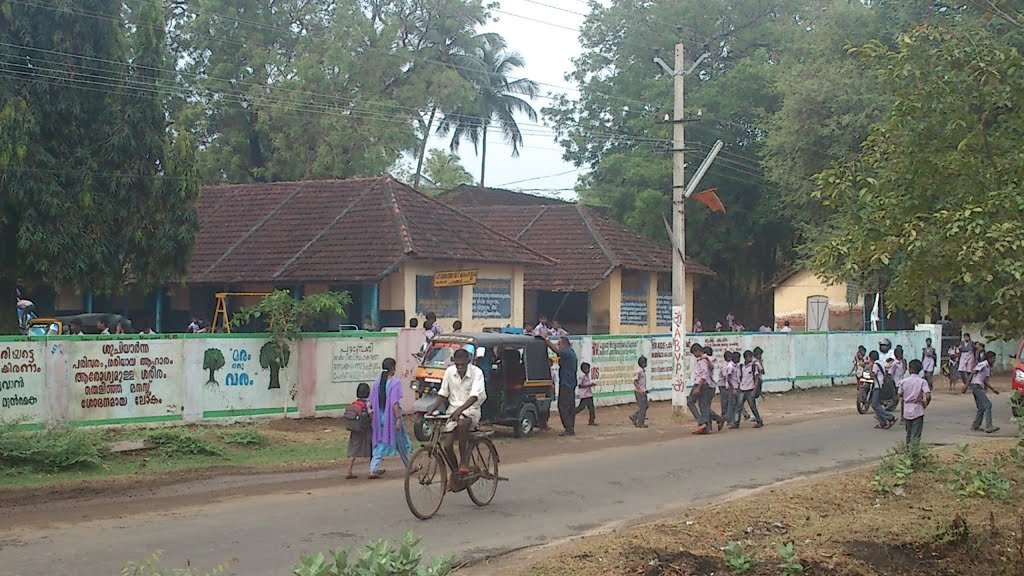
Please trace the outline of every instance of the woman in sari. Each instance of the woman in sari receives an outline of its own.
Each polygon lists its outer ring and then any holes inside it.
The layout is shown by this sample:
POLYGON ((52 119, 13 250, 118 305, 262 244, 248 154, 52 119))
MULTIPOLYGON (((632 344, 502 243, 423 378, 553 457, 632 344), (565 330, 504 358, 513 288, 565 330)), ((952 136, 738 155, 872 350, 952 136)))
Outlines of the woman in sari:
POLYGON ((373 450, 370 466, 370 479, 380 478, 386 471, 379 466, 384 457, 400 456, 407 468, 409 464, 409 452, 410 442, 405 428, 403 415, 400 403, 402 396, 401 380, 395 377, 396 361, 392 358, 386 358, 382 363, 382 372, 371 388, 370 405, 373 450))

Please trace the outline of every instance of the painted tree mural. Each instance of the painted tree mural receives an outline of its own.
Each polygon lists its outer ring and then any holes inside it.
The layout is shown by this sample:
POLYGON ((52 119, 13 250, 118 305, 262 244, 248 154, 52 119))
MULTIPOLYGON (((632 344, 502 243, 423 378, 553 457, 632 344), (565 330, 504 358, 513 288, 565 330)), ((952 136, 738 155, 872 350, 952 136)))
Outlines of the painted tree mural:
POLYGON ((209 371, 207 384, 219 385, 215 378, 215 372, 225 366, 225 358, 221 350, 214 348, 209 348, 204 352, 203 369, 209 371))

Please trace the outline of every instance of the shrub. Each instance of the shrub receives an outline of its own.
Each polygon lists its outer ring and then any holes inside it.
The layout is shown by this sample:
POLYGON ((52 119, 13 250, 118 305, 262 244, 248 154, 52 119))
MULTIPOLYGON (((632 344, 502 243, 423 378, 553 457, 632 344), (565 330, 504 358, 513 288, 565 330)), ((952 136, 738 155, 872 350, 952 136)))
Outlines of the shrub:
POLYGON ((997 455, 988 466, 971 458, 969 446, 960 445, 958 459, 946 470, 951 477, 947 486, 953 492, 962 497, 979 497, 1000 500, 1008 499, 1012 490, 1012 485, 1003 473, 1003 459, 997 455))
POLYGON ((743 574, 749 571, 753 568, 755 563, 754 556, 745 552, 742 547, 738 542, 732 542, 723 549, 725 556, 726 562, 731 570, 738 574, 743 574))
POLYGON ((146 439, 160 447, 160 453, 167 457, 180 456, 224 456, 224 450, 199 436, 179 428, 166 428, 152 431, 147 434, 146 439))
POLYGON ((451 571, 450 559, 444 558, 437 559, 429 566, 422 566, 422 550, 418 548, 420 540, 411 533, 407 533, 402 541, 394 548, 388 541, 380 540, 366 546, 355 561, 349 562, 349 551, 337 550, 330 553, 330 559, 321 553, 311 557, 303 557, 293 570, 294 576, 447 576, 451 571))
MULTIPOLYGON (((366 546, 354 561, 349 561, 350 552, 345 550, 333 551, 326 555, 322 553, 303 558, 291 571, 295 576, 448 576, 451 572, 450 559, 438 559, 428 566, 422 566, 422 550, 418 548, 420 539, 409 533, 395 546, 383 539, 366 546)), ((166 569, 158 566, 161 554, 157 552, 147 561, 140 563, 128 563, 121 572, 121 576, 221 576, 230 565, 225 564, 208 573, 201 575, 190 567, 179 569, 166 569)))
POLYGON ((0 420, 0 465, 5 468, 51 473, 71 469, 98 467, 104 454, 104 441, 99 433, 70 428, 47 430, 27 430, 20 428, 18 422, 0 420))
POLYGON ((261 446, 266 444, 267 438, 257 427, 253 426, 232 430, 224 434, 224 441, 229 444, 245 446, 261 446))
POLYGON ((909 445, 903 445, 889 452, 881 461, 878 468, 873 476, 870 486, 880 495, 892 495, 901 496, 905 494, 905 485, 909 478, 915 471, 927 469, 932 465, 934 458, 929 448, 917 443, 909 445))
POLYGON ((780 556, 780 562, 778 566, 783 576, 799 576, 803 575, 805 569, 795 551, 795 547, 793 541, 786 544, 775 548, 775 552, 780 556))

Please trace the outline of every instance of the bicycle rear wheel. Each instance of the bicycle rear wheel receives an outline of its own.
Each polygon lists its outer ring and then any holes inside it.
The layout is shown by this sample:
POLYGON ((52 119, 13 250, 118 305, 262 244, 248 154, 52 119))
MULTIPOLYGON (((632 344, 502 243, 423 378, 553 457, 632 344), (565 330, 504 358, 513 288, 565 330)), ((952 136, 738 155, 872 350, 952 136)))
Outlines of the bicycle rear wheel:
POLYGON ((470 469, 476 474, 480 474, 477 478, 467 489, 471 500, 478 506, 486 506, 492 501, 496 493, 499 480, 498 471, 498 454, 494 445, 488 438, 482 438, 477 441, 470 454, 470 469))
POLYGON ((434 453, 429 447, 421 447, 412 455, 405 480, 405 496, 410 510, 418 519, 425 520, 430 518, 438 511, 444 498, 447 484, 447 467, 440 453, 434 453))

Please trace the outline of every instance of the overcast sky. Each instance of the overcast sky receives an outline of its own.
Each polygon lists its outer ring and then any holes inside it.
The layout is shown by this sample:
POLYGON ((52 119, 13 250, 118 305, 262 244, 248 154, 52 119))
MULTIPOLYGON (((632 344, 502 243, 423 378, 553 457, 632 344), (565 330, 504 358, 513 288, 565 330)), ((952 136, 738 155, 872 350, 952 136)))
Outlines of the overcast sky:
MULTIPOLYGON (((573 66, 571 60, 581 52, 577 31, 589 10, 584 0, 502 0, 495 14, 497 21, 484 29, 502 34, 511 48, 521 53, 527 63, 521 75, 540 83, 541 97, 534 100, 533 105, 538 111, 552 102, 548 96, 556 92, 576 93, 563 77, 573 66)), ((524 133, 525 145, 516 159, 511 156, 511 149, 497 133, 489 131, 486 186, 528 190, 534 194, 575 199, 574 186, 581 171, 562 160, 562 150, 554 141, 553 132, 545 124, 543 117, 534 123, 524 117, 518 122, 524 133)), ((463 164, 479 181, 480 159, 469 142, 464 140, 459 151, 463 164)), ((447 148, 449 141, 435 136, 430 144, 432 148, 447 148)))

